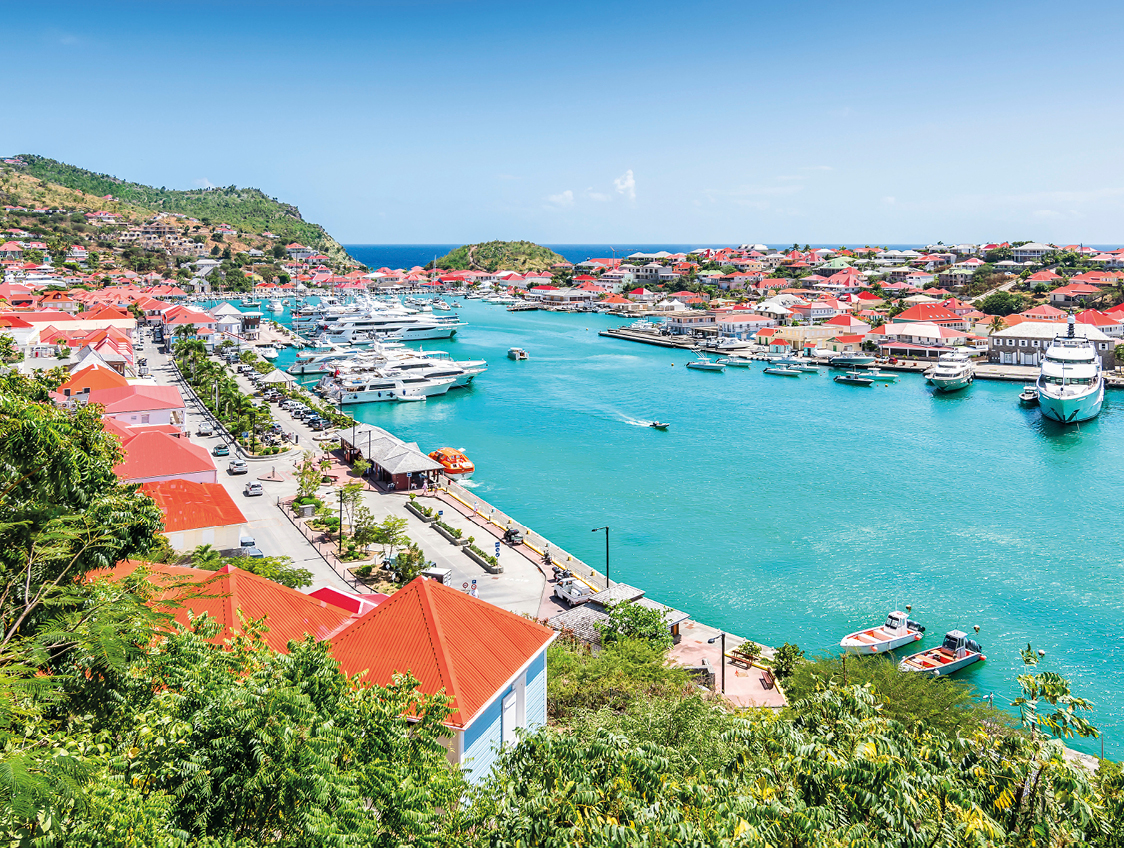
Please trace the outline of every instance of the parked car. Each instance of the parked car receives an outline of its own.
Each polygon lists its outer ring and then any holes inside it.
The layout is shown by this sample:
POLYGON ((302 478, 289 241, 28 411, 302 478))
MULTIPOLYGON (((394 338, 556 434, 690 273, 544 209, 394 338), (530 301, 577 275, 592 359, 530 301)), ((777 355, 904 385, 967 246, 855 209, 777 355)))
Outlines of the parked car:
POLYGON ((244 460, 234 459, 228 465, 228 471, 229 475, 248 474, 248 465, 244 460))
POLYGON ((318 417, 309 420, 306 424, 312 431, 323 431, 327 426, 327 422, 323 419, 318 417))
POLYGON ((227 444, 223 443, 215 446, 212 450, 212 455, 217 457, 222 456, 229 456, 230 452, 229 446, 227 444))
POLYGON ((199 436, 209 437, 214 435, 214 429, 212 424, 208 422, 203 422, 198 428, 196 434, 199 436))
POLYGON ((250 547, 246 548, 242 548, 241 551, 242 556, 253 558, 264 558, 264 554, 258 547, 250 547))
POLYGON ((253 496, 261 496, 265 493, 262 484, 255 481, 250 481, 244 488, 244 495, 248 497, 253 496))
POLYGON ((589 601, 593 593, 588 585, 573 577, 564 577, 557 582, 553 594, 571 607, 576 605, 583 604, 589 601))

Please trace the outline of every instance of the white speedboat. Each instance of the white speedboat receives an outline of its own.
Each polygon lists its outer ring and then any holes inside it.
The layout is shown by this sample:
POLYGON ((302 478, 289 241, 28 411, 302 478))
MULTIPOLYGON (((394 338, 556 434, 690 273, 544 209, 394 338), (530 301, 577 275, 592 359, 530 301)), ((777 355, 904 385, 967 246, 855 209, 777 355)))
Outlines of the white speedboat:
POLYGON ((940 355, 937 362, 932 368, 925 372, 925 377, 938 391, 947 392, 954 392, 965 388, 972 383, 974 376, 974 366, 970 356, 962 351, 950 351, 940 355))
POLYGON ((978 642, 968 638, 966 632, 954 630, 947 633, 941 646, 927 649, 909 656, 902 660, 899 666, 899 670, 925 673, 935 676, 942 676, 954 673, 978 661, 986 659, 978 642))
POLYGON ((908 615, 900 611, 892 611, 883 625, 849 634, 841 640, 840 647, 855 653, 867 655, 892 651, 904 645, 920 640, 925 628, 918 623, 908 619, 908 615))
POLYGON ((256 352, 263 358, 267 360, 272 360, 277 358, 278 354, 277 348, 271 344, 266 344, 256 348, 256 352))
POLYGON ((1070 314, 1067 335, 1056 337, 1046 350, 1037 383, 1039 406, 1044 416, 1061 423, 1076 423, 1092 419, 1100 413, 1104 395, 1104 384, 1101 359, 1093 342, 1075 334, 1075 318, 1070 314))
POLYGON ((508 358, 517 361, 527 360, 529 358, 527 353, 523 348, 513 347, 508 350, 507 354, 508 358))
POLYGON ((875 356, 858 353, 847 353, 833 356, 829 361, 832 366, 844 368, 867 367, 875 363, 875 356))
POLYGON ((720 361, 713 361, 702 354, 698 354, 699 359, 687 363, 687 368, 699 370, 718 371, 724 371, 726 364, 720 361))
POLYGON ((1030 406, 1038 405, 1039 401, 1039 391, 1036 385, 1031 384, 1024 387, 1019 396, 1020 402, 1025 405, 1030 406))
POLYGON ((792 367, 786 366, 777 366, 773 367, 768 367, 763 369, 763 373, 772 375, 790 377, 800 377, 803 372, 792 367))

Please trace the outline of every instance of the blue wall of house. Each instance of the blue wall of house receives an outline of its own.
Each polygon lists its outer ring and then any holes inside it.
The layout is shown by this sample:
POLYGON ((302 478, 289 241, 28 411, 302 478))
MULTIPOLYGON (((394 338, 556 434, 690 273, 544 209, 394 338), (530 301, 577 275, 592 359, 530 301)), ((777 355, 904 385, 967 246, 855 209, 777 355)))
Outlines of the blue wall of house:
MULTIPOLYGON (((477 717, 464 731, 464 751, 461 763, 472 782, 478 782, 486 777, 498 757, 502 739, 502 701, 515 687, 508 686, 501 691, 484 712, 477 717)), ((546 723, 546 654, 545 649, 533 659, 526 672, 525 726, 532 731, 546 723)))

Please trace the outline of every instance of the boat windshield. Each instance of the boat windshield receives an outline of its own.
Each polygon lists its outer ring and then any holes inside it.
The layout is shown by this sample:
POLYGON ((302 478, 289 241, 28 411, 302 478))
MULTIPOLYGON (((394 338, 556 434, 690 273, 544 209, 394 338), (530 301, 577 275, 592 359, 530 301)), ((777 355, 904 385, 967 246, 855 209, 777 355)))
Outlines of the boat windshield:
POLYGON ((961 641, 960 637, 950 634, 946 634, 942 647, 943 648, 949 651, 955 652, 961 645, 961 641))
POLYGON ((884 626, 888 629, 896 629, 901 626, 902 622, 898 617, 893 615, 889 615, 886 621, 884 626))
POLYGON ((1092 377, 1063 377, 1043 375, 1041 380, 1045 383, 1061 385, 1090 385, 1093 381, 1092 377))

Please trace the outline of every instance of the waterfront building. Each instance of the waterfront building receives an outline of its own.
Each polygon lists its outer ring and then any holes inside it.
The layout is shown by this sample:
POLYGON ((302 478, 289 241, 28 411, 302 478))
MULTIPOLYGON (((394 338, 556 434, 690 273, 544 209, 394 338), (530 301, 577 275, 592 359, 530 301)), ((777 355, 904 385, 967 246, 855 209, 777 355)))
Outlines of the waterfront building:
POLYGON ((915 303, 892 320, 897 323, 926 323, 967 332, 968 322, 964 317, 936 302, 915 303))
MULTIPOLYGON (((988 340, 988 361, 994 363, 1032 366, 1039 366, 1046 349, 1055 337, 1065 333, 1059 322, 1022 321, 1014 325, 993 333, 988 340)), ((1093 343, 1102 361, 1102 367, 1106 372, 1114 367, 1115 347, 1116 341, 1094 326, 1078 322, 1075 326, 1075 334, 1086 338, 1093 343)))
POLYGON ((417 444, 404 442, 382 428, 367 424, 356 424, 340 431, 341 448, 345 462, 351 464, 361 457, 372 463, 371 478, 389 489, 404 491, 420 487, 428 482, 437 482, 444 469, 442 465, 421 452, 417 444))

